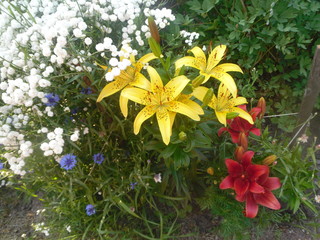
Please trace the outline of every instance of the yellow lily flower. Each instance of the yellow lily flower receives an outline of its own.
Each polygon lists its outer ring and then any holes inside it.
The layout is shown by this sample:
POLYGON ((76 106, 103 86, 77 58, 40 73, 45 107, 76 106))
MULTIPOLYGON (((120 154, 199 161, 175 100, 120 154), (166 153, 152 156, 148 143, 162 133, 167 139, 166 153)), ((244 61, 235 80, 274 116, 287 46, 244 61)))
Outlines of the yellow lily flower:
POLYGON ((190 56, 183 57, 175 62, 176 69, 180 69, 183 65, 195 68, 200 70, 200 75, 204 76, 203 83, 207 82, 210 77, 216 78, 223 83, 227 87, 235 98, 237 94, 237 88, 233 78, 226 72, 234 71, 243 73, 241 69, 238 65, 230 63, 226 63, 218 65, 218 64, 222 59, 224 55, 226 49, 226 45, 219 45, 213 49, 209 56, 207 60, 204 52, 199 47, 195 47, 189 51, 193 52, 194 57, 190 56))
POLYGON ((176 113, 184 114, 194 120, 198 121, 201 119, 198 115, 199 109, 189 104, 188 105, 177 99, 190 80, 184 76, 179 76, 171 79, 164 87, 161 78, 155 69, 149 66, 147 69, 151 79, 151 85, 149 90, 132 87, 125 88, 121 93, 122 96, 145 106, 137 115, 134 122, 134 133, 138 134, 143 122, 155 114, 156 115, 163 142, 167 145, 169 144, 172 133, 172 126, 176 113))
MULTIPOLYGON (((214 109, 216 115, 219 122, 226 126, 227 121, 226 120, 227 114, 233 112, 238 113, 240 117, 246 120, 252 124, 253 124, 253 120, 250 114, 245 111, 242 109, 236 106, 248 103, 244 97, 233 97, 229 90, 227 88, 224 84, 220 84, 218 91, 218 95, 217 96, 213 95, 213 96, 210 101, 209 100, 208 106, 214 109)), ((198 87, 194 90, 193 95, 200 100, 203 101, 204 98, 208 90, 208 88, 200 86, 201 87, 198 87)))
MULTIPOLYGON (((114 81, 107 84, 102 90, 98 97, 97 102, 99 102, 103 99, 123 89, 128 86, 134 86, 146 89, 150 88, 150 83, 140 72, 144 65, 148 62, 156 58, 157 58, 153 53, 149 53, 141 57, 136 63, 133 55, 130 56, 130 60, 133 65, 128 67, 124 70, 121 70, 120 75, 115 77, 114 81)), ((128 99, 120 95, 119 104, 120 102, 120 108, 123 115, 127 118, 128 112, 128 99)), ((100 65, 105 71, 108 67, 100 65)))

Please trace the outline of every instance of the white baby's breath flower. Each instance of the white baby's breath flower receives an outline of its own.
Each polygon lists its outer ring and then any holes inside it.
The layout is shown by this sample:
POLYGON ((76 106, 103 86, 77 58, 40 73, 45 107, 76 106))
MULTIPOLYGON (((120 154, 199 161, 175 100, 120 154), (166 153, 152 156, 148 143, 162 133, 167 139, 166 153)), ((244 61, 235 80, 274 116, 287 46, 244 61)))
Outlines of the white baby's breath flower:
POLYGON ((84 41, 86 45, 91 45, 92 43, 92 42, 91 38, 87 37, 86 37, 84 41))

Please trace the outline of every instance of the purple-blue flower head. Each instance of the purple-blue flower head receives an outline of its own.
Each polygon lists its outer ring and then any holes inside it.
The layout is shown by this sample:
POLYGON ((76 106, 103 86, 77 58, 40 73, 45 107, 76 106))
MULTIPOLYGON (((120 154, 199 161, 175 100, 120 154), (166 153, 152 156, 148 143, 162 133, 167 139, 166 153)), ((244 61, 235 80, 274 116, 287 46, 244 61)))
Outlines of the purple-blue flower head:
POLYGON ((86 207, 86 213, 89 217, 90 216, 96 213, 96 211, 93 205, 92 204, 88 204, 86 207))
POLYGON ((81 94, 86 94, 87 95, 92 94, 92 90, 91 87, 86 87, 88 88, 84 88, 81 90, 81 94))
POLYGON ((95 163, 100 164, 104 161, 105 158, 103 154, 99 153, 93 155, 93 159, 95 163))
POLYGON ((134 183, 130 183, 130 188, 133 190, 138 183, 136 182, 132 182, 134 183))
POLYGON ((60 99, 58 95, 54 93, 49 93, 44 96, 48 99, 47 103, 44 104, 47 106, 51 106, 49 107, 57 105, 57 103, 58 103, 60 99))
POLYGON ((0 170, 4 168, 4 164, 0 162, 0 170))
POLYGON ((72 154, 66 154, 68 155, 64 155, 61 159, 60 162, 61 168, 64 168, 66 170, 70 170, 75 167, 76 163, 77 163, 76 156, 72 154))

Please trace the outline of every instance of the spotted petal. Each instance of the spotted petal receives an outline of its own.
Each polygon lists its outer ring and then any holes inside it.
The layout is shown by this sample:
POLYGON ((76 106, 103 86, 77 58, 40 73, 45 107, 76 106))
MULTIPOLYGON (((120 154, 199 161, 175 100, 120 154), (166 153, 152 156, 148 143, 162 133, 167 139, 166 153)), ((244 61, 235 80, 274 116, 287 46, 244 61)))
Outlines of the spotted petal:
POLYGON ((123 97, 121 94, 119 99, 120 109, 122 113, 125 118, 128 116, 128 100, 130 99, 123 97))
POLYGON ((207 72, 211 71, 222 59, 226 49, 226 45, 219 45, 213 49, 208 58, 207 72))
POLYGON ((221 64, 215 67, 215 70, 227 72, 232 71, 234 71, 243 73, 242 69, 236 64, 230 63, 223 63, 225 64, 221 64))
POLYGON ((167 94, 169 98, 168 101, 170 101, 176 98, 182 91, 188 83, 190 80, 186 77, 182 75, 174 78, 167 83, 165 87, 166 91, 166 95, 167 94))
POLYGON ((153 115, 156 111, 155 107, 153 106, 147 106, 141 110, 137 115, 134 121, 134 133, 137 134, 139 133, 142 123, 153 115))
POLYGON ((216 71, 214 68, 210 73, 210 75, 223 83, 232 95, 234 97, 236 97, 237 93, 237 88, 233 78, 232 77, 232 76, 225 72, 221 71, 216 71))
POLYGON ((196 112, 188 106, 185 104, 181 102, 177 101, 171 101, 167 103, 167 109, 170 111, 180 113, 185 115, 196 121, 199 121, 200 119, 200 118, 196 112))
POLYGON ((150 61, 157 58, 153 53, 149 53, 145 55, 140 58, 135 64, 136 71, 139 71, 140 72, 144 65, 150 61))
POLYGON ((163 142, 167 145, 169 144, 171 135, 172 133, 171 124, 171 120, 168 111, 165 109, 160 110, 162 111, 157 111, 156 115, 160 131, 162 136, 163 142))
POLYGON ((131 88, 130 87, 123 89, 123 91, 121 93, 122 96, 140 104, 144 105, 148 105, 151 101, 146 101, 148 100, 149 92, 145 90, 137 88, 131 88))
POLYGON ((194 68, 199 69, 199 66, 196 61, 195 57, 187 56, 185 57, 184 57, 180 59, 178 59, 175 63, 175 67, 176 69, 180 69, 183 66, 193 67, 194 68))
POLYGON ((191 51, 195 57, 196 64, 198 67, 198 69, 205 70, 206 68, 207 63, 205 54, 204 53, 202 49, 196 46, 197 47, 195 47, 188 51, 191 51))
POLYGON ((119 91, 125 87, 126 86, 127 86, 130 81, 122 78, 118 78, 118 79, 112 82, 111 82, 104 87, 98 97, 97 102, 99 102, 104 98, 109 96, 119 91))
POLYGON ((153 67, 149 66, 147 69, 148 72, 150 76, 151 80, 151 90, 152 92, 156 92, 158 89, 163 87, 163 85, 160 75, 158 73, 153 67))
POLYGON ((150 90, 151 89, 151 85, 149 80, 143 75, 141 73, 137 72, 133 82, 130 83, 130 85, 138 87, 146 90, 150 90))

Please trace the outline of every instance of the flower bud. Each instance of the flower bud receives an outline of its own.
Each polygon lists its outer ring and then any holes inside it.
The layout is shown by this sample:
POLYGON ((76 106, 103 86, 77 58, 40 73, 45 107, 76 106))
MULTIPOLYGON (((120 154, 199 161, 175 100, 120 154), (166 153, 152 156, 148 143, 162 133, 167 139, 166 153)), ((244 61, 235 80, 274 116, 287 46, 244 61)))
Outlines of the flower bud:
POLYGON ((213 175, 214 173, 214 168, 213 167, 209 167, 208 169, 207 167, 207 172, 209 175, 213 175))
POLYGON ((258 115, 257 117, 260 119, 262 119, 266 111, 266 102, 264 98, 262 97, 261 97, 258 102, 257 105, 257 107, 261 109, 261 111, 258 115))
POLYGON ((148 24, 152 39, 153 38, 159 45, 160 43, 160 37, 158 29, 153 18, 154 17, 148 17, 148 24))
POLYGON ((179 140, 183 141, 187 139, 187 134, 185 132, 181 131, 179 134, 179 140))
POLYGON ((152 38, 148 38, 148 42, 151 50, 154 55, 159 58, 162 57, 161 50, 159 43, 153 38, 151 37, 152 38))
POLYGON ((238 140, 238 145, 243 147, 244 150, 247 150, 248 144, 248 139, 245 133, 244 132, 240 132, 238 140))
POLYGON ((192 82, 192 86, 195 88, 201 85, 202 83, 205 79, 206 78, 202 75, 199 75, 199 76, 195 78, 192 82))
POLYGON ((211 87, 210 89, 208 89, 204 97, 202 103, 203 101, 202 106, 207 106, 208 104, 211 100, 213 96, 214 95, 213 90, 211 87))
POLYGON ((237 161, 241 161, 243 155, 245 151, 245 149, 241 146, 237 146, 236 150, 235 148, 235 154, 234 152, 235 158, 237 161))
POLYGON ((271 155, 267 157, 263 160, 263 164, 266 165, 270 165, 274 163, 277 158, 277 156, 275 155, 271 155))

